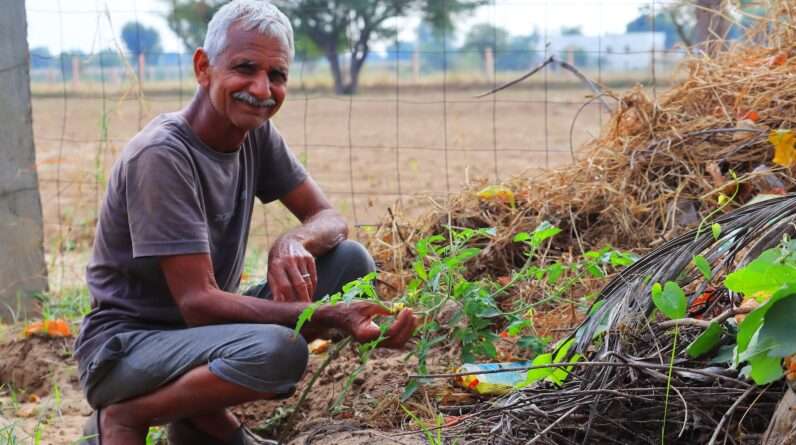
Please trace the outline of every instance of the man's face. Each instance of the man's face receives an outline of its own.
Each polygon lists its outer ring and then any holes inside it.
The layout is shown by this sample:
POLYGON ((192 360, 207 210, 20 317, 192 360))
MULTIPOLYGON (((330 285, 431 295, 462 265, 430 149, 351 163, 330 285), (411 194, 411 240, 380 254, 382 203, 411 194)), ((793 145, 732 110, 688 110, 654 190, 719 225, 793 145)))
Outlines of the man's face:
POLYGON ((229 28, 227 36, 228 47, 216 59, 214 63, 197 73, 200 85, 207 89, 211 104, 218 114, 227 118, 234 126, 244 130, 250 130, 258 127, 278 111, 286 97, 289 62, 288 48, 276 38, 264 36, 256 31, 240 30, 236 24, 229 28))

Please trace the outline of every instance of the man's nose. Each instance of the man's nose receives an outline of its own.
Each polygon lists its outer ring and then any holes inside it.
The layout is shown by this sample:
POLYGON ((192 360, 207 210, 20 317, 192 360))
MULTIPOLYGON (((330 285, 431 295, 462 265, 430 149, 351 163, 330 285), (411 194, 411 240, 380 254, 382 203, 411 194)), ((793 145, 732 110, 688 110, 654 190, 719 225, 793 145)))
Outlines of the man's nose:
POLYGON ((263 74, 257 76, 253 81, 248 92, 260 100, 264 100, 271 97, 270 82, 268 78, 267 74, 263 74))

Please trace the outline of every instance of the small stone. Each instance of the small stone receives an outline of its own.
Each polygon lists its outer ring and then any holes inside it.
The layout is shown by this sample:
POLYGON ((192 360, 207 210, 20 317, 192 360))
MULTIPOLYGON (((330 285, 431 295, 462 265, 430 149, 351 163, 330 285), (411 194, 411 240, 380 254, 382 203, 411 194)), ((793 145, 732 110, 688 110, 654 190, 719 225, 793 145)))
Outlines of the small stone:
POLYGON ((15 415, 16 417, 25 418, 30 418, 36 416, 37 412, 37 406, 34 404, 24 404, 16 411, 15 415))

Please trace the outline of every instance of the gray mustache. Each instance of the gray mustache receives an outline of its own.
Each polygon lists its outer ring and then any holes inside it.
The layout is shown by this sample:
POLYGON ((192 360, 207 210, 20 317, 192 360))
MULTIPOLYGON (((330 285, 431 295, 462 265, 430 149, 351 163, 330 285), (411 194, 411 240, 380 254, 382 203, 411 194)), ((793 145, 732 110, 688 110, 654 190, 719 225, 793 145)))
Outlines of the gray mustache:
POLYGON ((269 108, 275 106, 276 102, 273 98, 269 98, 261 101, 256 98, 252 95, 244 91, 239 91, 232 94, 233 99, 242 101, 252 106, 263 108, 269 108))

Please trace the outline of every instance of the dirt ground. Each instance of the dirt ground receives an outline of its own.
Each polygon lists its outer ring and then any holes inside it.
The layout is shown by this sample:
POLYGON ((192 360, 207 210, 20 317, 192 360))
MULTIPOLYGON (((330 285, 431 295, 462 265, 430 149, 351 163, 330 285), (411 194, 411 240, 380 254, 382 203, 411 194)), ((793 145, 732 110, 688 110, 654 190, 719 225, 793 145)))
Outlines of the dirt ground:
MULTIPOLYGON (((303 93, 295 87, 275 121, 295 153, 341 212, 361 231, 378 222, 398 200, 417 213, 478 178, 493 180, 571 162, 571 149, 596 135, 605 116, 595 104, 582 107, 589 92, 582 90, 545 91, 537 89, 513 89, 485 99, 473 99, 480 90, 466 89, 364 92, 355 98, 303 93)), ((189 100, 189 96, 163 95, 137 97, 134 93, 126 97, 36 97, 33 102, 34 133, 44 214, 47 261, 52 288, 81 287, 96 218, 96 214, 110 167, 127 140, 156 114, 177 110, 189 100)), ((359 364, 355 351, 347 350, 324 371, 300 412, 291 419, 293 443, 336 444, 424 443, 420 434, 396 435, 383 432, 398 429, 413 431, 418 429, 397 401, 415 363, 400 352, 379 352, 365 365, 343 402, 340 414, 328 411, 359 364)), ((77 386, 76 365, 71 357, 70 340, 23 338, 12 328, 0 336, 0 432, 12 430, 23 443, 32 443, 38 431, 42 444, 71 444, 78 438, 86 416, 91 412, 77 386)), ((292 217, 272 204, 255 213, 249 252, 257 276, 266 246, 275 235, 294 223, 292 217)), ((450 405, 472 402, 472 395, 447 382, 439 382, 405 407, 421 418, 432 418, 431 401, 450 405)), ((249 426, 259 426, 279 413, 279 408, 294 405, 303 387, 286 401, 254 403, 238 409, 237 413, 249 426)), ((308 374, 319 368, 324 356, 312 356, 308 374)), ((446 371, 444 353, 435 366, 446 371)))
MULTIPOLYGON (((443 93, 442 88, 364 93, 351 97, 304 93, 295 86, 275 121, 286 140, 336 206, 357 228, 380 222, 388 208, 401 198, 405 207, 418 212, 435 204, 428 196, 438 200, 478 178, 505 178, 523 172, 535 173, 539 168, 571 162, 570 129, 574 147, 596 135, 605 116, 595 104, 584 107, 573 127, 572 123, 590 92, 579 89, 565 90, 513 89, 480 100, 473 97, 482 90, 453 88, 443 93)), ((58 271, 59 285, 81 282, 83 265, 69 267, 64 259, 78 255, 90 245, 97 211, 111 165, 129 138, 155 115, 179 109, 189 101, 188 95, 145 95, 140 99, 132 92, 126 97, 36 97, 33 101, 33 122, 46 231, 46 250, 54 255, 50 267, 58 271)), ((252 227, 251 249, 263 250, 272 238, 295 221, 273 203, 256 212, 252 227)))
MULTIPOLYGON (((271 433, 297 444, 338 444, 421 443, 419 433, 394 436, 387 432, 403 426, 407 431, 416 431, 419 426, 405 423, 408 418, 398 399, 417 361, 405 359, 405 353, 399 351, 377 350, 362 369, 355 350, 346 348, 324 369, 299 412, 288 421, 281 420, 282 430, 271 433), (339 412, 332 412, 330 408, 338 398, 352 375, 351 388, 343 399, 339 412)), ((42 445, 72 445, 81 435, 82 427, 92 410, 85 401, 78 385, 76 364, 71 355, 71 339, 58 339, 38 337, 24 337, 18 332, 4 334, 0 347, 0 440, 9 428, 23 444, 32 443, 37 434, 42 445)), ((294 396, 286 400, 258 402, 238 407, 234 411, 244 423, 253 428, 262 428, 265 421, 278 418, 281 409, 294 406, 314 373, 326 359, 326 354, 312 355, 307 372, 294 396)), ((428 387, 425 397, 460 403, 473 400, 473 396, 447 382, 428 387)), ((410 402, 404 405, 420 418, 427 416, 425 403, 410 402)))

